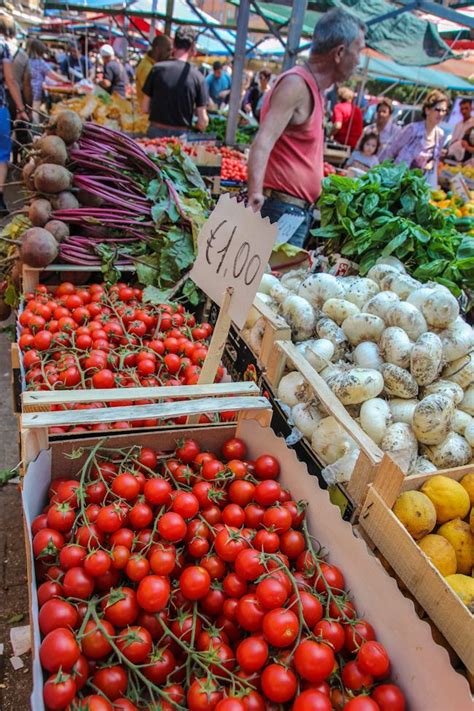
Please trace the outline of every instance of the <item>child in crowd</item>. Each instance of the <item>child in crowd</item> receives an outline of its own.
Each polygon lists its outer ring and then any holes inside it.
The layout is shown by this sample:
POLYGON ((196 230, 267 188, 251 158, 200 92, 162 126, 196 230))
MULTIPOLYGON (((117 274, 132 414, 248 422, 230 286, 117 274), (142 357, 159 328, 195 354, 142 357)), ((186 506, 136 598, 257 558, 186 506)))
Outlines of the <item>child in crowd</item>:
POLYGON ((375 133, 367 133, 362 136, 358 148, 352 154, 346 163, 345 167, 351 167, 366 171, 379 164, 379 160, 376 154, 379 148, 379 136, 375 133))

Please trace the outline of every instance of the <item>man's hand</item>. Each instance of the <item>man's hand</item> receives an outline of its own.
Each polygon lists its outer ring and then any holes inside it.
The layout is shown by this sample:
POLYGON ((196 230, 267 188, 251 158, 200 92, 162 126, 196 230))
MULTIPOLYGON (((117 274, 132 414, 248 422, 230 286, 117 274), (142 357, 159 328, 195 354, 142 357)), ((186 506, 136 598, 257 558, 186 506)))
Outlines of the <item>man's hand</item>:
POLYGON ((259 212, 261 209, 265 200, 265 196, 259 192, 255 192, 248 195, 248 202, 254 211, 255 212, 259 212))
POLYGON ((20 111, 17 111, 16 114, 16 120, 18 121, 22 121, 29 122, 29 117, 26 111, 24 110, 20 111))

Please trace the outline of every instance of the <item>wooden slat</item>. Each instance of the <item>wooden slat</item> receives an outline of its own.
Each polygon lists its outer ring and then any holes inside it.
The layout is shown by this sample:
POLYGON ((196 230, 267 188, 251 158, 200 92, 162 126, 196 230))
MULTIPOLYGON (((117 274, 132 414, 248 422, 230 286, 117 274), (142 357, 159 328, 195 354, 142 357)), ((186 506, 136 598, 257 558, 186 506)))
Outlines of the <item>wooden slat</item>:
MULTIPOLYGON (((391 508, 395 502, 406 479, 405 474, 391 457, 385 454, 380 465, 373 481, 374 487, 385 502, 391 508)), ((409 481, 412 481, 412 477, 409 477, 409 481)))
POLYGON ((108 423, 119 421, 132 421, 146 419, 166 419, 197 414, 246 410, 258 410, 271 408, 270 403, 264 397, 224 397, 222 398, 203 398, 196 400, 185 400, 176 402, 128 407, 105 408, 85 410, 66 410, 51 412, 25 413, 22 417, 22 429, 29 429, 46 428, 54 426, 71 426, 83 424, 108 423))
POLYGON ((253 306, 259 314, 265 321, 265 327, 260 350, 259 359, 265 369, 273 353, 277 341, 291 340, 291 329, 285 320, 281 317, 276 315, 257 295, 254 300, 253 306))
POLYGON ((57 391, 52 390, 46 391, 25 391, 22 395, 22 400, 25 410, 39 405, 43 406, 48 405, 106 402, 111 403, 123 400, 164 399, 170 398, 177 399, 185 397, 192 398, 218 396, 250 396, 259 394, 259 387, 254 382, 229 382, 203 385, 187 386, 171 386, 101 389, 57 391))
POLYGON ((403 491, 420 488, 423 483, 436 475, 442 474, 442 475, 459 481, 464 476, 469 473, 474 473, 474 464, 469 464, 464 466, 455 468, 442 470, 425 474, 412 475, 404 479, 400 491, 403 491))
POLYGON ((382 459, 383 454, 373 441, 357 424, 349 414, 343 405, 316 371, 301 354, 292 342, 278 342, 277 346, 283 351, 287 358, 301 374, 309 384, 324 407, 350 435, 366 455, 372 464, 379 464, 382 459))
POLYGON ((375 489, 371 485, 359 521, 361 526, 398 575, 451 645, 472 674, 474 671, 474 617, 449 586, 444 579, 421 550, 375 489))

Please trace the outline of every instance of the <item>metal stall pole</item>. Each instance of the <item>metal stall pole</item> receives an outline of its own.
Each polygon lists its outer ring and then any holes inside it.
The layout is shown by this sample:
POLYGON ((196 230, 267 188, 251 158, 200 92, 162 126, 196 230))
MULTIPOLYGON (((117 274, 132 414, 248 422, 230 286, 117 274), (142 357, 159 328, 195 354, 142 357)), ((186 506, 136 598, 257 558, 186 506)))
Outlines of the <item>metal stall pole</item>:
POLYGON ((289 21, 287 43, 282 68, 284 72, 295 65, 299 47, 304 20, 304 18, 307 8, 308 0, 293 0, 291 17, 289 21))
POLYGON ((234 60, 232 76, 232 83, 229 104, 229 108, 225 140, 228 145, 235 143, 235 139, 241 100, 241 91, 246 52, 246 48, 250 11, 250 0, 240 0, 238 11, 237 24, 237 33, 235 45, 234 60))
POLYGON ((174 0, 167 0, 166 5, 166 15, 164 33, 169 36, 171 36, 172 22, 173 18, 174 6, 174 0))
POLYGON ((149 38, 150 45, 152 43, 155 35, 156 23, 156 14, 157 10, 158 0, 152 0, 152 6, 151 10, 152 14, 150 25, 149 38))

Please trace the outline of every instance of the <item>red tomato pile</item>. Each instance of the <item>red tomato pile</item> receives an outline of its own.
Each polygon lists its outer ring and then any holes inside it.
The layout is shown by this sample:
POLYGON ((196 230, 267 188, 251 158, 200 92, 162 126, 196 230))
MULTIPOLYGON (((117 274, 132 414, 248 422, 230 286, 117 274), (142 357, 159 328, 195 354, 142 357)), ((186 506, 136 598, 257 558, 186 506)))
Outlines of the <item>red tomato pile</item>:
MULTIPOLYGON (((237 150, 224 146, 220 147, 214 146, 206 146, 206 152, 217 154, 220 153, 222 157, 221 172, 221 178, 224 180, 230 180, 240 182, 246 182, 248 177, 246 160, 244 154, 237 150)), ((180 144, 184 152, 191 156, 196 156, 197 152, 196 148, 189 144, 181 144, 178 138, 174 137, 164 138, 144 139, 139 139, 139 143, 144 146, 147 151, 151 153, 155 153, 166 150, 168 147, 180 144)))
POLYGON ((51 483, 48 506, 31 524, 38 582, 39 624, 43 638, 39 653, 46 676, 44 696, 47 709, 77 711, 147 710, 232 711, 404 711, 404 693, 388 681, 390 660, 369 622, 359 618, 345 589, 344 572, 324 560, 307 532, 304 509, 278 482, 279 462, 269 453, 249 462, 243 440, 226 440, 219 457, 201 449, 197 440, 181 440, 172 456, 139 446, 126 450, 86 450, 87 461, 75 480, 57 479, 51 483))
POLYGON ((336 170, 330 163, 324 162, 323 165, 324 177, 334 174, 337 172, 336 170))
MULTIPOLYGON (((22 328, 19 340, 28 390, 121 388, 168 385, 193 385, 197 383, 202 364, 206 357, 212 328, 209 323, 196 324, 195 317, 179 305, 142 303, 142 290, 121 283, 109 288, 99 284, 83 287, 64 282, 52 293, 44 286, 39 286, 36 291, 25 295, 25 308, 18 319, 22 328)), ((117 406, 128 406, 134 404, 125 398, 113 404, 117 406)), ((139 421, 135 426, 155 426, 157 421, 139 421)), ((117 429, 127 427, 129 423, 119 422, 111 426, 117 429)), ((216 380, 221 380, 225 371, 220 366, 216 380)), ((106 429, 105 424, 93 425, 91 429, 106 429)), ((79 407, 104 407, 102 403, 79 407)), ((74 430, 85 431, 84 426, 74 430)))

